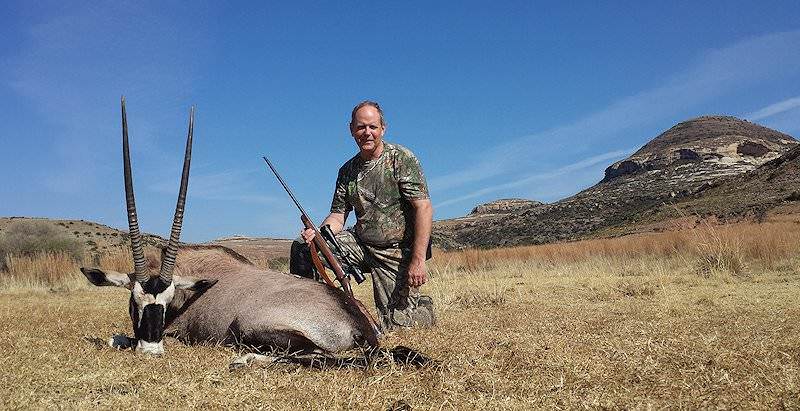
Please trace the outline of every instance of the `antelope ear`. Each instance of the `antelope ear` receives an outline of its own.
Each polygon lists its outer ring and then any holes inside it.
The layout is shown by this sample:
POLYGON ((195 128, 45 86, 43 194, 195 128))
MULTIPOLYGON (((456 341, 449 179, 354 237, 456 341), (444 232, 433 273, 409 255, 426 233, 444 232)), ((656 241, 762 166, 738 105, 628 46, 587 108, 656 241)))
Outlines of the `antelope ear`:
POLYGON ((193 291, 204 291, 212 286, 217 283, 217 279, 210 280, 204 279, 199 279, 192 277, 186 277, 175 275, 174 274, 172 279, 174 284, 177 289, 181 289, 193 291))
POLYGON ((132 282, 131 275, 109 270, 104 270, 97 268, 83 267, 79 269, 89 281, 96 286, 114 286, 128 288, 132 282))

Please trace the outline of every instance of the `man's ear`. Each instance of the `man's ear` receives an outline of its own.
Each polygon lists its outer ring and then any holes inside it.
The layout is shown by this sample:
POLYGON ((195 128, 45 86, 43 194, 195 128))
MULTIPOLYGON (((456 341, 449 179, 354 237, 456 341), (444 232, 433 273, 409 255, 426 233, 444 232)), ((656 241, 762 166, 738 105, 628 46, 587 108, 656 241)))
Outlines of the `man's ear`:
POLYGON ((114 286, 128 288, 133 282, 131 275, 109 270, 104 270, 97 268, 85 267, 81 267, 80 270, 89 281, 96 286, 114 286))
POLYGON ((199 279, 192 277, 186 277, 175 275, 173 275, 173 283, 177 289, 181 289, 193 291, 204 291, 216 284, 218 280, 216 279, 209 280, 205 279, 199 279))

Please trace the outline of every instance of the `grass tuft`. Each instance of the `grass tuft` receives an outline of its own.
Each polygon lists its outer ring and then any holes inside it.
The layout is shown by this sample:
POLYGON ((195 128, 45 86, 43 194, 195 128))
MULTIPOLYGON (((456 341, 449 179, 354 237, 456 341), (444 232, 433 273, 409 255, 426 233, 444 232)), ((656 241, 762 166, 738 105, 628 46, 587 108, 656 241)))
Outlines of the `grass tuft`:
POLYGON ((30 256, 24 256, 6 255, 5 260, 6 270, 0 272, 0 289, 40 289, 63 290, 80 288, 85 281, 84 276, 80 273, 78 265, 71 255, 58 252, 48 252, 30 256))

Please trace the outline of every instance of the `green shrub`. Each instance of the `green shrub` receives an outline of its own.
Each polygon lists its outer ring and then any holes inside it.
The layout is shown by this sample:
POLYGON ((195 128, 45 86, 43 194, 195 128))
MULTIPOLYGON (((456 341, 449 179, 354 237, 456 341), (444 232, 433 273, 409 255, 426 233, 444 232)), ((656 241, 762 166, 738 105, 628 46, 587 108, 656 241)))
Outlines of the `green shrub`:
POLYGON ((80 241, 61 234, 51 222, 38 220, 13 221, 0 235, 0 262, 5 261, 6 255, 26 256, 30 257, 44 253, 63 253, 68 255, 78 262, 82 259, 84 250, 80 241))
POLYGON ((267 262, 268 268, 279 271, 288 272, 289 266, 289 261, 288 257, 276 257, 278 258, 269 259, 267 262))

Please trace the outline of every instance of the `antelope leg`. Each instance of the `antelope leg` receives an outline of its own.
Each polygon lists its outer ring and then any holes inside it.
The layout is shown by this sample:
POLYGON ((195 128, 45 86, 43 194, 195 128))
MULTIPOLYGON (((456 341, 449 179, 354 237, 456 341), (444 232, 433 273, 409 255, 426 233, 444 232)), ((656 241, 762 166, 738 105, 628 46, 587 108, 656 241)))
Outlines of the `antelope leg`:
POLYGON ((254 353, 247 353, 233 360, 229 365, 229 371, 233 371, 243 367, 248 366, 253 362, 261 362, 272 363, 276 362, 280 358, 254 353))

